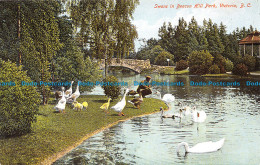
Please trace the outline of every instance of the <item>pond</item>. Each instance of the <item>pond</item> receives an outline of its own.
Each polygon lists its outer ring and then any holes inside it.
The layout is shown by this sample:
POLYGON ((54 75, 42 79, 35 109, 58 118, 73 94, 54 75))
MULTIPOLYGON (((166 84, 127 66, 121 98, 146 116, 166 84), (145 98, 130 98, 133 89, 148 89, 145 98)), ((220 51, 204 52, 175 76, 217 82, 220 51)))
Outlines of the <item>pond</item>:
MULTIPOLYGON (((192 164, 231 165, 260 164, 260 105, 259 86, 247 86, 247 81, 256 82, 260 81, 259 77, 252 78, 208 78, 197 76, 187 76, 163 75, 152 74, 153 81, 164 82, 182 82, 184 86, 154 86, 152 91, 159 90, 162 94, 171 93, 175 95, 175 102, 171 104, 171 109, 164 113, 176 113, 179 107, 177 102, 182 102, 186 105, 191 106, 195 106, 199 110, 204 110, 207 115, 206 121, 202 123, 195 123, 187 116, 180 121, 179 119, 162 119, 158 113, 132 119, 118 124, 95 135, 87 140, 60 159, 52 164, 61 164, 141 164, 139 165, 161 164, 165 165, 170 164, 192 164), (200 142, 213 141, 217 141, 225 137, 224 146, 217 152, 198 154, 190 153, 186 154, 182 148, 180 154, 176 154, 177 145, 181 142, 186 141, 191 147, 200 142), (216 85, 195 86, 191 86, 190 82, 205 83, 212 82, 216 85), (231 86, 226 86, 227 83, 231 83, 231 86), (217 83, 222 85, 216 86, 217 83)), ((137 86, 134 86, 133 81, 141 81, 145 77, 142 75, 119 75, 119 81, 123 81, 128 82, 129 88, 136 89, 137 86)), ((101 89, 97 87, 92 94, 103 94, 101 89)), ((149 96, 158 98, 157 94, 149 96)))

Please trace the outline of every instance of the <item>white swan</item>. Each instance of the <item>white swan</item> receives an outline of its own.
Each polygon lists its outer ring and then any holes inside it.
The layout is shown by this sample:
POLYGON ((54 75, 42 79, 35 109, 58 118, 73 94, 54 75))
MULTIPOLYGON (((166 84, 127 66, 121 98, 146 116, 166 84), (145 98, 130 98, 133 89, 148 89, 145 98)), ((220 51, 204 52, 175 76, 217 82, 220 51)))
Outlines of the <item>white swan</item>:
POLYGON ((195 122, 204 122, 206 120, 207 116, 205 112, 203 111, 197 111, 195 106, 194 108, 193 106, 192 113, 192 120, 195 122))
POLYGON ((185 147, 185 152, 196 153, 202 153, 213 152, 219 150, 224 144, 225 138, 222 139, 216 142, 211 142, 213 141, 199 143, 197 144, 191 148, 190 149, 188 143, 184 142, 183 142, 179 144, 178 145, 177 149, 177 153, 179 153, 180 147, 183 146, 185 147))
POLYGON ((173 119, 177 118, 181 118, 182 116, 181 112, 183 111, 180 109, 180 113, 172 114, 164 114, 164 109, 161 107, 160 106, 161 116, 163 118, 172 118, 173 119))
POLYGON ((161 98, 161 93, 158 91, 155 93, 158 94, 161 100, 165 102, 167 104, 168 104, 174 101, 175 99, 175 97, 171 94, 166 94, 162 97, 161 98))
POLYGON ((77 87, 75 92, 70 96, 67 98, 70 103, 71 101, 71 103, 76 101, 76 100, 80 95, 79 89, 79 85, 80 81, 78 81, 77 87))
POLYGON ((192 114, 191 110, 192 112, 192 108, 188 106, 184 106, 181 102, 179 102, 179 106, 181 106, 182 114, 185 116, 191 115, 192 114))
POLYGON ((64 92, 64 88, 62 88, 62 97, 58 102, 56 106, 53 108, 57 111, 66 113, 65 112, 66 100, 64 92))
POLYGON ((123 115, 124 116, 124 114, 122 112, 122 111, 124 108, 126 104, 126 102, 125 98, 127 93, 128 93, 129 89, 127 88, 123 97, 121 101, 120 101, 115 105, 110 108, 119 113, 118 115, 121 116, 123 115))

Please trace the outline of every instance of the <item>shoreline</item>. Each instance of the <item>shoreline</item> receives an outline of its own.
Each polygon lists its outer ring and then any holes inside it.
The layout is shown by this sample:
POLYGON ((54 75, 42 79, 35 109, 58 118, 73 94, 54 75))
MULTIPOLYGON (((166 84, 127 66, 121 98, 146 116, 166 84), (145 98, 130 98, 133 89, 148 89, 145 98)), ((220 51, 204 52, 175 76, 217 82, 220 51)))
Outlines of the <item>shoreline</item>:
MULTIPOLYGON (((98 129, 93 132, 89 133, 74 144, 66 149, 47 158, 42 162, 41 161, 40 165, 50 165, 68 153, 72 150, 77 147, 81 144, 86 140, 95 135, 113 126, 119 124, 117 123, 128 121, 126 120, 131 120, 131 119, 144 116, 149 115, 160 112, 161 111, 154 111, 154 112, 142 114, 137 116, 133 116, 129 118, 123 119, 121 119, 106 126, 98 129)), ((166 108, 165 111, 169 110, 169 106, 167 110, 166 108)))

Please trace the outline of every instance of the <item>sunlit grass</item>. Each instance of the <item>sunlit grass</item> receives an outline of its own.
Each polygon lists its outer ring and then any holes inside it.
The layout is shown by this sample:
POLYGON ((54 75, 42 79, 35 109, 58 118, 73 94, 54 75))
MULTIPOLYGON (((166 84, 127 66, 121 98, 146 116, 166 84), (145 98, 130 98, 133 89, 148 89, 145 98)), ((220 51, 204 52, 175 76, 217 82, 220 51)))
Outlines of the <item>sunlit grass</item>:
MULTIPOLYGON (((108 115, 99 108, 103 103, 107 102, 107 98, 104 96, 82 96, 76 100, 80 102, 87 101, 89 104, 87 110, 77 112, 72 109, 68 103, 66 106, 66 113, 55 113, 53 108, 55 104, 46 105, 40 107, 39 115, 37 117, 37 122, 33 124, 33 128, 31 133, 22 136, 5 139, 0 139, 0 164, 4 165, 7 164, 39 164, 52 155, 63 151, 77 143, 77 142, 88 134, 117 121, 144 114, 152 113, 158 111, 160 107, 168 108, 161 100, 149 98, 145 98, 143 103, 140 109, 135 108, 132 104, 128 103, 123 111, 126 116, 118 116, 116 111, 109 110, 108 115)), ((115 105, 119 99, 111 102, 111 106, 115 105)))
POLYGON ((175 68, 171 67, 173 68, 165 68, 160 70, 160 74, 173 75, 185 75, 189 74, 189 71, 187 69, 178 71, 175 71, 175 68))

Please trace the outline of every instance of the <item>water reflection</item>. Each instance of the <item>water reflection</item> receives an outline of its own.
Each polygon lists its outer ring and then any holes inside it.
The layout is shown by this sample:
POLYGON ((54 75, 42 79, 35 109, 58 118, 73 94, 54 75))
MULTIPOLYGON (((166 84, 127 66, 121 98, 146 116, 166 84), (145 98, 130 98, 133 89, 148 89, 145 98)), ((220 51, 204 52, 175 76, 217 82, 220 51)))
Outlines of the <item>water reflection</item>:
MULTIPOLYGON (((259 87, 251 87, 244 85, 248 79, 230 79, 225 78, 221 79, 197 77, 195 76, 164 76, 152 75, 154 81, 167 81, 174 82, 179 81, 184 82, 185 86, 175 86, 169 87, 165 86, 159 87, 154 87, 153 91, 158 90, 163 94, 168 93, 173 93, 176 98, 176 102, 172 104, 171 109, 164 113, 176 113, 179 108, 177 104, 180 101, 187 105, 191 106, 195 105, 198 110, 204 110, 207 114, 207 120, 203 123, 193 123, 189 116, 181 120, 177 119, 161 119, 159 113, 133 119, 112 127, 90 138, 62 158, 57 161, 53 164, 145 164, 214 164, 226 164, 230 165, 259 164, 260 160, 260 126, 259 87), (176 150, 177 144, 185 140, 191 146, 204 141, 216 141, 224 137, 226 138, 225 144, 220 151, 206 154, 185 154, 183 150, 178 156, 176 150), (189 86, 189 81, 219 81, 228 82, 235 81, 240 82, 241 86, 216 87, 212 86, 194 87, 189 86)), ((144 78, 143 74, 133 76, 123 76, 118 79, 121 81, 140 81, 144 78)), ((130 83, 129 88, 138 88, 130 83)), ((257 78, 251 78, 252 82, 257 78)), ((157 97, 155 94, 150 97, 157 97)))

